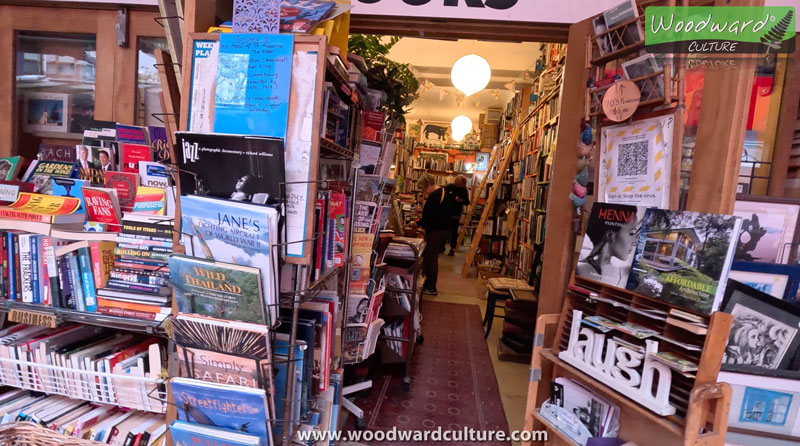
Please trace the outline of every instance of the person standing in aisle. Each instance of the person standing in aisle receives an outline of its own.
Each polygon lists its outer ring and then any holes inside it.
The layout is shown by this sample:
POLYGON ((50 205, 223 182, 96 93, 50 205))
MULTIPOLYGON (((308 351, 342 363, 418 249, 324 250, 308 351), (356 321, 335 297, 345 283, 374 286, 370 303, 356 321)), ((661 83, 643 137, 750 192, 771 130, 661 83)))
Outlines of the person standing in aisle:
POLYGON ((425 274, 425 281, 423 285, 423 293, 434 295, 439 294, 436 287, 438 278, 438 257, 444 248, 450 235, 452 205, 444 188, 438 187, 432 174, 425 173, 418 181, 418 187, 426 198, 423 208, 422 218, 415 224, 425 230, 426 245, 423 254, 423 267, 425 274))
POLYGON ((450 233, 450 250, 447 256, 454 256, 457 246, 457 242, 459 234, 459 228, 461 216, 463 212, 464 206, 470 205, 469 192, 467 188, 467 178, 463 175, 458 175, 452 184, 448 185, 445 189, 448 196, 449 200, 453 207, 452 211, 450 233))

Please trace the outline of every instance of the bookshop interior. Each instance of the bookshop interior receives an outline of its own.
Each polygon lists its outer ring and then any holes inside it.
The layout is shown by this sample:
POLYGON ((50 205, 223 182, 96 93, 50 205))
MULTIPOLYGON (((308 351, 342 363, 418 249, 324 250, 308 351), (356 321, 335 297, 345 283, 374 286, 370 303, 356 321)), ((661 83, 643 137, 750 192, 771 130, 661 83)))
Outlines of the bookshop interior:
POLYGON ((0 445, 247 446, 412 444, 638 446, 786 446, 800 444, 800 47, 796 0, 540 0, 54 0, 43 2, 2 0, 0 9, 0 94, 0 445), (702 34, 701 23, 740 29, 702 34), (673 31, 663 24, 666 15, 678 21, 673 31))

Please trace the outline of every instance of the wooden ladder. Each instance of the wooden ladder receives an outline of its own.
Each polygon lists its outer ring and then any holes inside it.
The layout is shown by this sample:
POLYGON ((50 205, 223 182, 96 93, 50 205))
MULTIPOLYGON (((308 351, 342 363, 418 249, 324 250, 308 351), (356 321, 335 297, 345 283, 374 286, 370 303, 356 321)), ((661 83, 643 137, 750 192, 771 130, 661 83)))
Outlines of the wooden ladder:
POLYGON ((483 191, 488 181, 489 174, 493 167, 500 149, 496 148, 492 152, 486 172, 481 181, 477 190, 473 192, 463 225, 461 225, 456 246, 461 246, 470 222, 475 211, 477 202, 483 191))
MULTIPOLYGON (((506 172, 511 162, 513 152, 518 145, 518 138, 521 130, 530 118, 526 118, 516 126, 514 130, 503 154, 503 158, 499 168, 498 174, 493 185, 488 194, 486 203, 478 225, 475 230, 471 243, 470 249, 467 255, 462 271, 462 277, 468 277, 473 262, 478 249, 483 231, 487 221, 493 209, 496 198, 506 172)), ((494 150, 490 164, 501 150, 494 150)), ((488 178, 490 170, 487 170, 487 174, 484 180, 485 182, 488 178)))

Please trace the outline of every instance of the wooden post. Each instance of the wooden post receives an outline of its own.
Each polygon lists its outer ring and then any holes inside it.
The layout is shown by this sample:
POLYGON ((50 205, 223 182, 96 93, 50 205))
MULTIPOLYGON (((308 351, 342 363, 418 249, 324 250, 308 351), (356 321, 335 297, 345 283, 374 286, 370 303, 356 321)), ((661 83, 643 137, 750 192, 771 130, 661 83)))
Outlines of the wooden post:
POLYGON ((482 179, 476 192, 474 192, 469 205, 464 224, 461 226, 456 246, 460 246, 464 239, 468 224, 471 220, 477 201, 482 193, 488 181, 488 177, 496 160, 497 154, 501 151, 495 147, 492 152, 486 173, 482 179))
POLYGON ((800 98, 800 73, 795 72, 800 66, 800 37, 795 36, 795 51, 786 61, 785 79, 779 114, 774 144, 774 148, 768 193, 769 196, 784 197, 786 178, 791 151, 792 142, 798 114, 798 102, 800 98))
POLYGON ((588 19, 570 26, 567 55, 565 64, 556 148, 554 156, 547 210, 547 227, 543 254, 542 283, 539 295, 539 314, 560 313, 566 287, 572 268, 572 255, 575 237, 572 228, 574 210, 569 195, 572 190, 572 183, 577 173, 576 169, 581 118, 583 114, 587 72, 585 68, 585 37, 593 32, 591 21, 588 19))
MULTIPOLYGON (((487 197, 487 201, 482 214, 471 243, 470 250, 467 255, 462 271, 462 277, 468 277, 475 256, 481 239, 480 235, 482 233, 495 202, 497 194, 501 185, 506 172, 511 162, 513 151, 517 146, 517 141, 522 127, 526 121, 518 123, 512 134, 510 141, 503 154, 504 157, 499 169, 498 175, 487 197)), ((494 150, 499 153, 499 148, 494 150)), ((487 171, 487 179, 489 172, 487 171)))

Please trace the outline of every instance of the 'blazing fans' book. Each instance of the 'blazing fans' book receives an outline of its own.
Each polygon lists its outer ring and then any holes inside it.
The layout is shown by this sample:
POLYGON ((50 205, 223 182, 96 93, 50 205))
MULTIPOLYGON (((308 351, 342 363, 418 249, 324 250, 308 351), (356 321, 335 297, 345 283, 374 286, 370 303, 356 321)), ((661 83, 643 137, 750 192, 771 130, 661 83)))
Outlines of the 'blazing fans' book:
POLYGON ((709 314, 717 309, 723 295, 741 224, 741 218, 732 216, 664 210, 651 208, 647 210, 640 232, 634 260, 627 286, 629 290, 657 298, 702 314, 709 314))
POLYGON ((181 231, 187 254, 196 257, 258 268, 261 270, 262 287, 271 325, 277 320, 275 308, 277 301, 277 259, 272 257, 278 254, 271 249, 278 241, 277 227, 278 215, 276 208, 232 201, 195 196, 184 196, 180 198, 181 210, 181 231))
POLYGON ((181 194, 200 195, 261 204, 276 204, 282 201, 282 184, 285 178, 284 163, 284 147, 281 139, 260 137, 179 132, 176 134, 178 151, 176 160, 180 173, 181 194))

